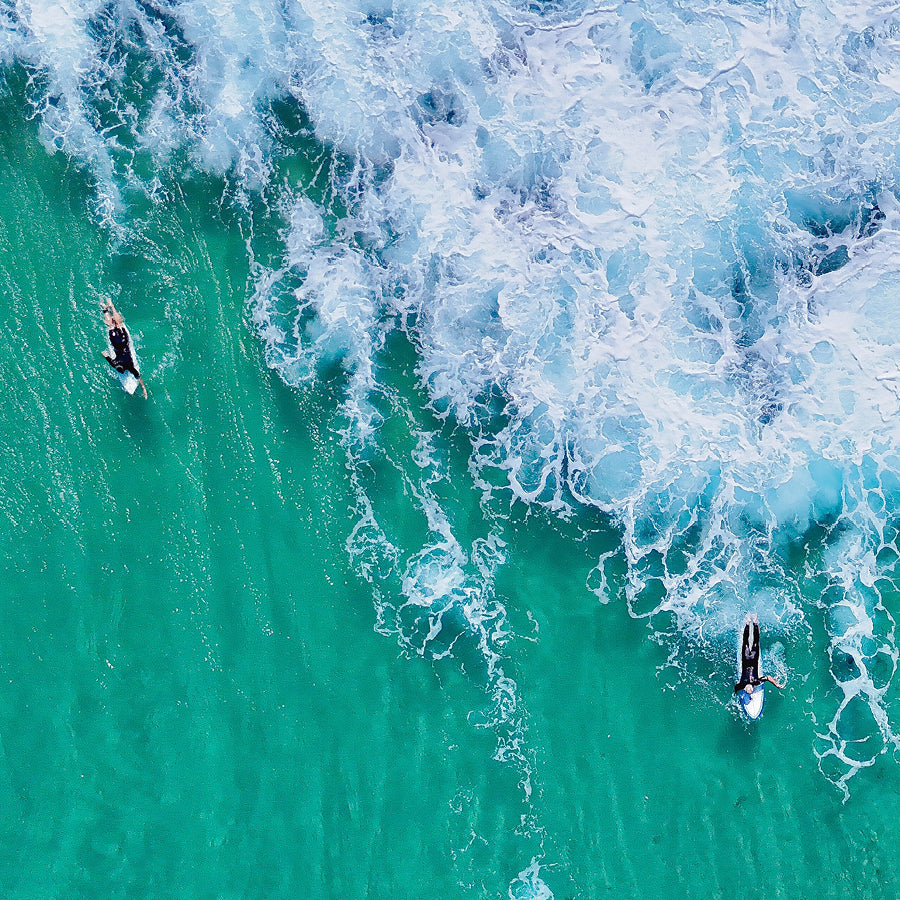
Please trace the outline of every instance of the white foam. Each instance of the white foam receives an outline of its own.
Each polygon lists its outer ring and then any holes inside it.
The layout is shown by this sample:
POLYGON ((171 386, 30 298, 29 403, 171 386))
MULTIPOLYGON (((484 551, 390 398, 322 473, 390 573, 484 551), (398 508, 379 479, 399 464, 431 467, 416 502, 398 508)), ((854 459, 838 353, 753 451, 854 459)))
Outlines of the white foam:
POLYGON ((519 873, 516 879, 510 886, 508 892, 509 900, 553 900, 554 894, 540 876, 540 860, 534 859, 526 869, 519 873))
MULTIPOLYGON (((121 215, 120 185, 132 178, 129 159, 95 104, 103 91, 134 90, 111 51, 146 55, 153 73, 137 113, 120 113, 137 146, 162 161, 180 147, 205 171, 235 176, 246 189, 268 185, 281 147, 269 105, 276 97, 301 102, 319 142, 350 158, 332 173, 330 208, 284 188, 285 250, 280 265, 259 271, 252 309, 270 361, 290 384, 307 384, 335 365, 347 372, 347 447, 352 465, 378 445, 379 356, 390 331, 403 326, 419 354, 417 373, 437 414, 453 416, 471 435, 475 478, 501 469, 514 496, 567 514, 584 505, 606 511, 620 522, 629 569, 625 591, 631 611, 661 627, 671 619, 712 660, 719 659, 744 611, 757 605, 773 628, 801 620, 808 608, 797 572, 787 571, 786 549, 819 526, 825 548, 847 533, 859 547, 852 579, 835 553, 825 556, 845 599, 835 602, 832 649, 858 656, 868 674, 837 683, 870 712, 880 749, 893 745, 877 654, 851 642, 843 617, 851 612, 896 663, 892 622, 856 584, 877 593, 877 572, 896 542, 891 512, 900 490, 898 337, 892 314, 898 284, 897 36, 891 4, 708 4, 703 11, 657 2, 596 8, 564 3, 544 18, 502 1, 286 4, 272 0, 193 0, 163 9, 130 2, 22 2, 2 20, 2 58, 22 61, 47 82, 35 101, 48 145, 68 151, 96 173, 107 215, 121 215)), ((423 546, 357 552, 357 538, 380 542, 378 519, 360 495, 360 525, 349 548, 364 569, 386 567, 400 579, 420 649, 436 642, 449 603, 478 631, 485 611, 470 564, 427 494, 425 475, 412 494, 432 533, 423 546)), ((844 713, 838 711, 829 747, 843 766, 839 784, 860 767, 841 747, 844 713)))
MULTIPOLYGON (((886 79, 846 77, 848 26, 821 7, 798 13, 720 7, 718 16, 698 22, 659 5, 590 14, 574 24, 534 31, 523 29, 493 51, 505 61, 502 76, 476 85, 451 81, 460 110, 453 121, 403 123, 390 177, 361 198, 354 214, 384 225, 373 241, 385 277, 405 285, 394 307, 415 316, 420 375, 438 411, 447 407, 473 431, 478 465, 503 467, 516 496, 566 512, 575 500, 610 511, 622 521, 630 566, 628 599, 636 616, 673 610, 679 627, 716 648, 745 609, 763 602, 772 625, 797 619, 803 601, 795 586, 763 594, 762 587, 784 575, 781 550, 816 523, 855 516, 847 505, 847 483, 862 460, 897 445, 895 355, 888 300, 895 292, 896 225, 889 192, 878 198, 886 219, 873 237, 851 221, 896 170, 886 79), (810 269, 840 250, 846 263, 837 272, 798 280, 795 260, 806 258, 810 269), (644 606, 649 570, 661 556, 664 598, 644 606), (485 404, 495 384, 503 389, 505 425, 485 404), (666 555, 686 542, 687 566, 669 572, 666 555)), ((856 527, 872 528, 870 507, 856 527)))

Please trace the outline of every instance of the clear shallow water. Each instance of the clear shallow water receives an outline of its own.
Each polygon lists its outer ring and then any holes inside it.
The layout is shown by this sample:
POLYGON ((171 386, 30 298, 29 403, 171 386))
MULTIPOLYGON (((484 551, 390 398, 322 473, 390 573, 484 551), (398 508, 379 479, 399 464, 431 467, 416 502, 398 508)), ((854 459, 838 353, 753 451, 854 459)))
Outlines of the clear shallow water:
POLYGON ((310 11, 295 7, 31 6, 5 17, 7 92, 3 107, 3 486, 6 593, 3 664, 3 890, 8 896, 595 896, 722 895, 737 882, 780 896, 895 896, 894 624, 895 356, 890 317, 895 270, 893 26, 888 12, 742 7, 589 11, 476 8, 310 11), (750 607, 763 619, 768 664, 791 682, 751 730, 730 705, 735 626, 750 607), (100 358, 99 294, 114 296, 137 338, 152 398, 146 404, 119 393, 100 358), (62 350, 62 371, 41 366, 44 345, 62 350))

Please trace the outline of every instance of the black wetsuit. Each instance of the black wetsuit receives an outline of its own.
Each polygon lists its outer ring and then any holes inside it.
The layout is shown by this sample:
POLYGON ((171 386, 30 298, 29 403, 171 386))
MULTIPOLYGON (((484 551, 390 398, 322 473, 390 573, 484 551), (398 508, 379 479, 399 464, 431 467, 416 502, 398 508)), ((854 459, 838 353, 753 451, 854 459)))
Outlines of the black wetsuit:
POLYGON ((132 354, 128 335, 124 327, 114 325, 109 330, 109 340, 115 355, 111 357, 105 353, 105 357, 112 367, 121 374, 129 372, 139 379, 140 374, 137 368, 132 354))
POLYGON ((751 622, 744 626, 741 656, 741 664, 742 668, 740 680, 734 689, 735 694, 748 686, 756 687, 764 682, 759 675, 760 652, 759 647, 759 626, 757 622, 752 622, 752 641, 751 637, 751 622))

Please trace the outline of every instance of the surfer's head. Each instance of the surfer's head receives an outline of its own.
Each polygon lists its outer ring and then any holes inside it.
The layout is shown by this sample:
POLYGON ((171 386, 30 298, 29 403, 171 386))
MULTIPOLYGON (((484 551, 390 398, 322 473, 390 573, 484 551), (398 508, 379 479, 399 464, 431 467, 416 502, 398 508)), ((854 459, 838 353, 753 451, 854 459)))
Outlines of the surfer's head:
POLYGON ((749 696, 752 696, 754 690, 754 686, 750 684, 747 684, 744 689, 745 693, 749 696))

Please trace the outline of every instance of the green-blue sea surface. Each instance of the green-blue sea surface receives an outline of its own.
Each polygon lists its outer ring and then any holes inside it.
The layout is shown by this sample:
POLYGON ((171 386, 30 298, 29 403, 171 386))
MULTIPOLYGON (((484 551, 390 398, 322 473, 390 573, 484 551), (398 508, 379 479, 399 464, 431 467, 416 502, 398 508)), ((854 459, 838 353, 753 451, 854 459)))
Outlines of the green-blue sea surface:
MULTIPOLYGON (((764 718, 751 728, 730 704, 729 687, 677 678, 663 648, 615 595, 604 605, 586 585, 599 554, 617 548, 618 535, 600 519, 588 528, 499 500, 492 521, 506 547, 494 588, 506 611, 501 670, 516 684, 513 725, 499 728, 482 656, 460 644, 446 655, 414 652, 379 625, 372 583, 361 578, 345 546, 360 514, 342 443, 341 373, 294 389, 268 368, 247 308, 252 281, 246 243, 252 215, 227 199, 228 184, 195 175, 166 182, 167 201, 132 208, 128 235, 112 235, 89 214, 94 185, 65 156, 47 154, 19 97, 7 96, 0 108, 0 442, 0 680, 0 894, 5 900, 187 898, 194 900, 422 900, 548 896, 559 898, 894 898, 900 895, 897 763, 887 755, 855 777, 848 801, 820 772, 812 749, 821 717, 806 685, 826 679, 824 632, 785 649, 792 677, 784 693, 769 690, 764 718), (105 340, 98 303, 111 296, 124 313, 140 351, 150 398, 125 395, 100 356, 105 340), (498 752, 514 738, 514 759, 498 752)), ((396 468, 382 477, 374 463, 369 488, 397 540, 412 543, 425 524, 407 501, 402 471, 415 469, 407 423, 386 418, 384 443, 396 468)), ((421 411, 419 419, 435 431, 452 477, 442 500, 463 533, 484 514, 466 464, 465 439, 421 411)), ((390 385, 412 410, 424 410, 410 348, 398 337, 385 351, 390 385)))

